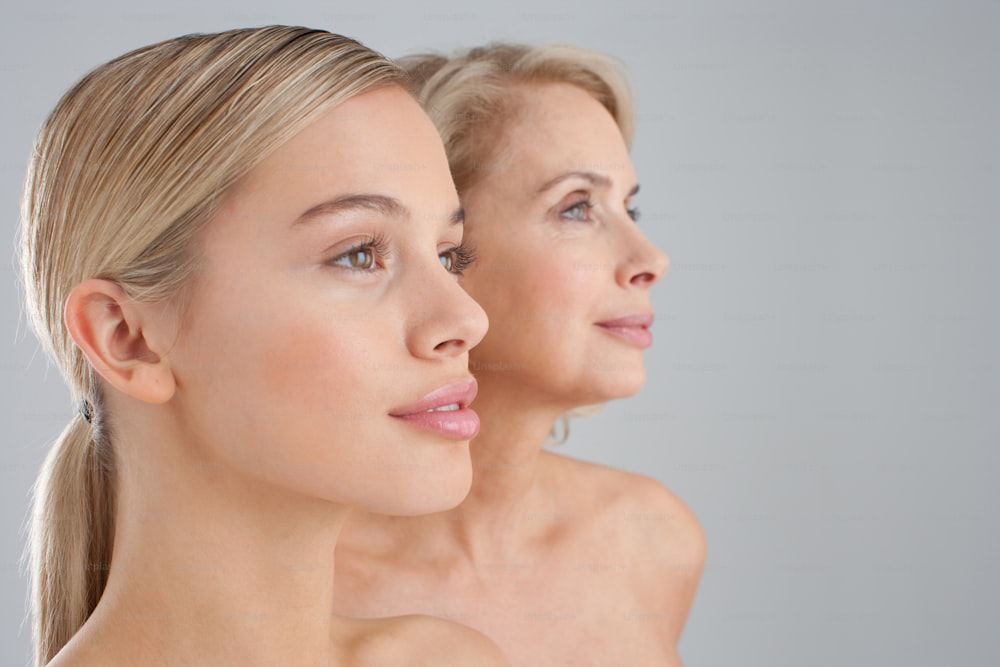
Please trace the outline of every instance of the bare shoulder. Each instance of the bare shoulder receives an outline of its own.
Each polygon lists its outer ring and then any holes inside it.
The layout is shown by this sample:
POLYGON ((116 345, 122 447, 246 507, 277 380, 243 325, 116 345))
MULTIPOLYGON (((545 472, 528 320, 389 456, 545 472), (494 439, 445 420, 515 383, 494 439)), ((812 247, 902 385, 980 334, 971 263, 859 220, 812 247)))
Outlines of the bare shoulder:
POLYGON ((625 489, 620 500, 624 519, 648 526, 650 530, 636 531, 644 537, 646 546, 662 549, 659 553, 669 552, 679 557, 704 561, 706 546, 704 533, 700 523, 693 512, 682 499, 658 480, 642 475, 631 473, 620 473, 625 489))
POLYGON ((115 651, 114 642, 105 641, 95 629, 92 616, 66 643, 51 660, 46 663, 46 667, 115 667, 129 664, 129 661, 121 658, 120 651, 115 651))
POLYGON ((481 633, 471 628, 451 621, 424 615, 408 615, 364 621, 369 626, 354 647, 352 664, 365 665, 398 665, 402 667, 429 665, 437 667, 509 667, 509 662, 494 642, 481 633))
POLYGON ((559 475, 565 482, 572 495, 592 497, 594 505, 612 509, 626 519, 644 520, 669 526, 669 531, 677 536, 687 536, 703 544, 703 533, 697 518, 684 501, 662 483, 654 478, 548 452, 551 467, 560 469, 559 475))
POLYGON ((78 644, 74 645, 70 642, 49 661, 45 667, 115 667, 135 664, 115 656, 112 652, 103 650, 96 646, 88 646, 82 647, 78 644))
POLYGON ((615 527, 614 536, 617 543, 630 554, 643 554, 644 560, 677 573, 686 572, 697 580, 700 576, 706 556, 706 541, 700 522, 684 501, 662 483, 653 478, 555 454, 554 464, 563 470, 562 476, 571 495, 586 502, 589 507, 588 517, 604 517, 604 523, 615 527))
POLYGON ((603 557, 619 564, 635 599, 635 612, 647 620, 656 619, 662 639, 676 657, 676 648, 694 600, 704 567, 707 552, 705 537, 699 521, 689 507, 672 491, 656 479, 591 463, 561 457, 555 463, 563 472, 557 476, 567 497, 587 510, 581 514, 575 532, 588 535, 588 542, 601 545, 603 557))

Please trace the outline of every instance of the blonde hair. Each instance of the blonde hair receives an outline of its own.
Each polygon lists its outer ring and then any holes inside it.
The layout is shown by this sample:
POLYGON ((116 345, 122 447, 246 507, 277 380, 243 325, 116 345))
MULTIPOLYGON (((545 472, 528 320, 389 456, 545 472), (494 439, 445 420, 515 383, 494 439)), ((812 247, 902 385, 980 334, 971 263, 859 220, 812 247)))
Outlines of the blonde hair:
MULTIPOLYGON (((604 106, 615 120, 627 146, 631 147, 635 129, 635 107, 630 84, 623 68, 617 61, 601 53, 569 45, 532 46, 504 43, 493 43, 461 52, 451 57, 431 53, 410 55, 396 61, 408 71, 416 90, 418 99, 433 121, 442 137, 456 189, 461 197, 491 172, 502 167, 503 136, 508 123, 517 118, 521 97, 513 93, 524 86, 560 83, 577 86, 604 106)), ((563 415, 551 430, 546 443, 556 445, 564 443, 569 438, 569 417, 590 416, 600 411, 602 404, 576 408, 563 415)))
POLYGON ((500 156, 506 124, 516 117, 523 99, 514 93, 528 85, 563 83, 578 87, 589 94, 606 108, 615 120, 627 145, 631 146, 635 125, 633 100, 630 85, 622 67, 610 57, 600 53, 568 45, 534 47, 507 43, 495 43, 461 52, 450 58, 437 54, 415 54, 398 60, 415 81, 418 88, 418 98, 441 134, 457 190, 460 197, 502 163, 500 156))
POLYGON ((211 216, 218 196, 268 154, 328 110, 355 95, 385 84, 405 84, 405 75, 391 61, 351 39, 323 31, 297 27, 273 26, 177 38, 135 50, 93 70, 64 95, 40 130, 28 170, 22 203, 21 264, 27 311, 38 338, 59 365, 77 401, 86 406, 87 417, 75 415, 49 453, 35 487, 28 549, 36 664, 45 665, 93 613, 106 585, 114 537, 115 491, 113 415, 105 415, 98 378, 70 336, 63 321, 63 307, 72 288, 89 277, 113 281, 138 301, 179 301, 196 265, 196 235, 211 216))

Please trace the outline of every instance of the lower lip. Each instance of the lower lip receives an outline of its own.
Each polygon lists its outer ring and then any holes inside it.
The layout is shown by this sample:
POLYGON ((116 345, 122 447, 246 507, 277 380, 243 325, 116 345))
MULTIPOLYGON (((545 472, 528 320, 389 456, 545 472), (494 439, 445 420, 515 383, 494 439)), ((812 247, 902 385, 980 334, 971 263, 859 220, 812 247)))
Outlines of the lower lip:
POLYGON ((649 329, 641 327, 618 327, 599 325, 598 326, 608 333, 626 341, 640 348, 645 349, 651 347, 653 340, 652 334, 649 329))
POLYGON ((480 427, 480 421, 476 412, 470 408, 464 408, 459 410, 423 412, 393 417, 436 434, 442 437, 458 441, 471 439, 478 434, 480 427))

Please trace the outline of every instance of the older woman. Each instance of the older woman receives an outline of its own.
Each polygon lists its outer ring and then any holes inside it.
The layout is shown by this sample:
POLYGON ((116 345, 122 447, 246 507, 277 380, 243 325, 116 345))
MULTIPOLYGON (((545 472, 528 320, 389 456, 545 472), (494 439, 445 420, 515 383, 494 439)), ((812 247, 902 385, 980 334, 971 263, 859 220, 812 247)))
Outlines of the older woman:
POLYGON ((491 45, 450 58, 428 55, 403 60, 422 84, 421 100, 441 132, 467 220, 467 237, 479 259, 459 282, 486 309, 491 329, 469 358, 481 389, 476 404, 483 429, 472 443, 474 482, 468 498, 455 510, 421 517, 402 518, 363 514, 349 519, 337 551, 336 611, 362 615, 422 612, 458 619, 487 633, 517 665, 619 665, 660 667, 680 664, 677 646, 703 567, 706 546, 697 520, 675 495, 654 479, 576 460, 543 448, 555 423, 568 411, 636 394, 644 383, 643 352, 652 344, 650 289, 667 271, 668 259, 641 234, 634 202, 639 186, 627 151, 633 135, 633 105, 623 75, 609 58, 577 48, 491 45))

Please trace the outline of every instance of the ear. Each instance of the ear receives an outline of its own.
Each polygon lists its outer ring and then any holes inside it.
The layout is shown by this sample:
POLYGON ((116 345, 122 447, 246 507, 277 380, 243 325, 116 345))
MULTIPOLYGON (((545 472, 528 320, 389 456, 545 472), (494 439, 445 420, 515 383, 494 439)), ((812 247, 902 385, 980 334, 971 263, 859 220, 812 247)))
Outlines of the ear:
POLYGON ((70 335, 94 368, 105 380, 121 392, 148 403, 164 403, 173 396, 176 386, 169 364, 156 342, 165 333, 155 329, 154 325, 162 328, 164 324, 162 317, 156 317, 152 309, 135 302, 114 282, 90 278, 73 288, 66 303, 64 317, 70 335))

